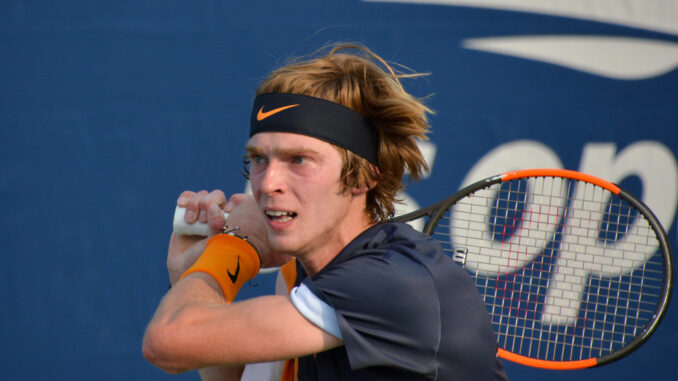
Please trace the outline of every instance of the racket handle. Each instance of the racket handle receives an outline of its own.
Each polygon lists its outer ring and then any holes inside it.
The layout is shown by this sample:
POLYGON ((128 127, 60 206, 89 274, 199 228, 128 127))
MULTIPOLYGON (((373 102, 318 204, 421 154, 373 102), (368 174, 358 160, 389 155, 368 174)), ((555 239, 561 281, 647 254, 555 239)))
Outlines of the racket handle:
MULTIPOLYGON (((173 233, 177 235, 192 235, 203 236, 205 237, 209 235, 210 231, 209 225, 205 223, 199 221, 189 224, 185 222, 184 217, 186 210, 184 207, 177 206, 175 210, 173 222, 173 233)), ((228 219, 229 214, 225 212, 223 212, 225 219, 228 219)))
MULTIPOLYGON (((210 231, 209 224, 197 221, 195 223, 189 224, 184 221, 184 217, 186 210, 184 207, 177 206, 175 210, 173 224, 173 233, 177 235, 192 235, 208 237, 210 231)), ((266 274, 275 272, 280 268, 276 267, 270 268, 263 268, 259 270, 259 273, 266 274)), ((223 212, 225 219, 228 219, 230 213, 223 212)))

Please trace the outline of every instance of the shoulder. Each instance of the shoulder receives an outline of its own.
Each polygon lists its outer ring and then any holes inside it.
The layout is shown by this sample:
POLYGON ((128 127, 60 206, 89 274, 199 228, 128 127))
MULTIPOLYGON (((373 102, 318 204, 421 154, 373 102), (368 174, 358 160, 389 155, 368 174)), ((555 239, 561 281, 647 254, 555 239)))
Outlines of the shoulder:
POLYGON ((439 309, 436 283, 431 270, 439 256, 445 256, 436 241, 404 224, 388 223, 377 225, 358 238, 359 245, 347 246, 350 250, 342 252, 331 264, 313 277, 304 281, 311 291, 336 309, 378 313, 383 316, 388 315, 394 324, 410 325, 417 316, 437 316, 439 309))
POLYGON ((379 278, 383 277, 382 281, 390 280, 394 282, 403 281, 409 279, 397 276, 399 271, 411 271, 425 275, 427 267, 439 257, 444 255, 439 244, 428 236, 417 231, 408 225, 400 223, 383 223, 374 226, 364 232, 345 247, 330 264, 313 277, 313 281, 340 276, 345 279, 358 278, 356 281, 363 279, 367 276, 379 278))
POLYGON ((382 223, 374 226, 364 232, 342 250, 336 259, 336 262, 343 262, 369 255, 385 255, 388 259, 395 254, 411 258, 414 262, 421 263, 426 262, 426 259, 434 259, 443 253, 440 244, 431 237, 416 230, 407 224, 391 222, 389 223, 382 223))
POLYGON ((371 366, 389 364, 402 368, 406 368, 421 374, 430 374, 434 368, 433 360, 440 340, 441 324, 440 296, 428 262, 437 255, 442 255, 427 238, 409 227, 398 224, 380 224, 359 237, 329 265, 316 275, 303 281, 310 291, 334 309, 352 367, 356 369, 371 366))
POLYGON ((387 222, 378 224, 367 230, 362 234, 371 239, 370 240, 370 244, 402 242, 412 242, 422 244, 435 244, 435 241, 429 236, 415 229, 406 223, 394 222, 387 222))

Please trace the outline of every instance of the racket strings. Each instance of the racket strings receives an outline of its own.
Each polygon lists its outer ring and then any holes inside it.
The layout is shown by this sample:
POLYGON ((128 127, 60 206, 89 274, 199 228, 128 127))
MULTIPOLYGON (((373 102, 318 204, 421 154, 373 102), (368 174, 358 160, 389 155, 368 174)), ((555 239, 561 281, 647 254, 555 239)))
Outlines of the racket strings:
POLYGON ((573 361, 590 358, 599 358, 619 350, 639 335, 652 319, 660 301, 664 280, 663 263, 656 234, 646 219, 626 201, 597 185, 554 177, 537 177, 500 183, 477 191, 454 204, 439 221, 433 234, 447 252, 464 252, 463 265, 472 275, 490 313, 500 348, 531 358, 553 361, 573 361))

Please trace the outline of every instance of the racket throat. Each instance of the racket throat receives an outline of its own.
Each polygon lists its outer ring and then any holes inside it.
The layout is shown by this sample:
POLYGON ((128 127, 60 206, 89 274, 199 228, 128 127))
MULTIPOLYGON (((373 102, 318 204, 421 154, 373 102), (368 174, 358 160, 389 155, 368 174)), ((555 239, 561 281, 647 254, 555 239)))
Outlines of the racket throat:
POLYGON ((468 252, 468 248, 462 247, 458 247, 460 248, 455 248, 452 254, 452 260, 463 267, 465 266, 468 252))

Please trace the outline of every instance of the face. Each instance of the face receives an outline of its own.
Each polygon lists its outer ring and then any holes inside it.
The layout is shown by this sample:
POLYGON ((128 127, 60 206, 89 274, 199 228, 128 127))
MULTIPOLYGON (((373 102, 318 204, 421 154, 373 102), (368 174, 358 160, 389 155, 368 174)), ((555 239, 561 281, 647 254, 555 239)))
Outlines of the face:
POLYGON ((266 218, 268 239, 273 250, 301 257, 312 253, 325 252, 337 253, 365 227, 354 226, 357 218, 364 214, 364 194, 362 204, 355 191, 343 189, 340 179, 342 164, 342 157, 338 150, 328 143, 318 139, 298 134, 277 132, 267 132, 254 135, 247 144, 247 150, 250 161, 250 177, 253 194, 266 218))

